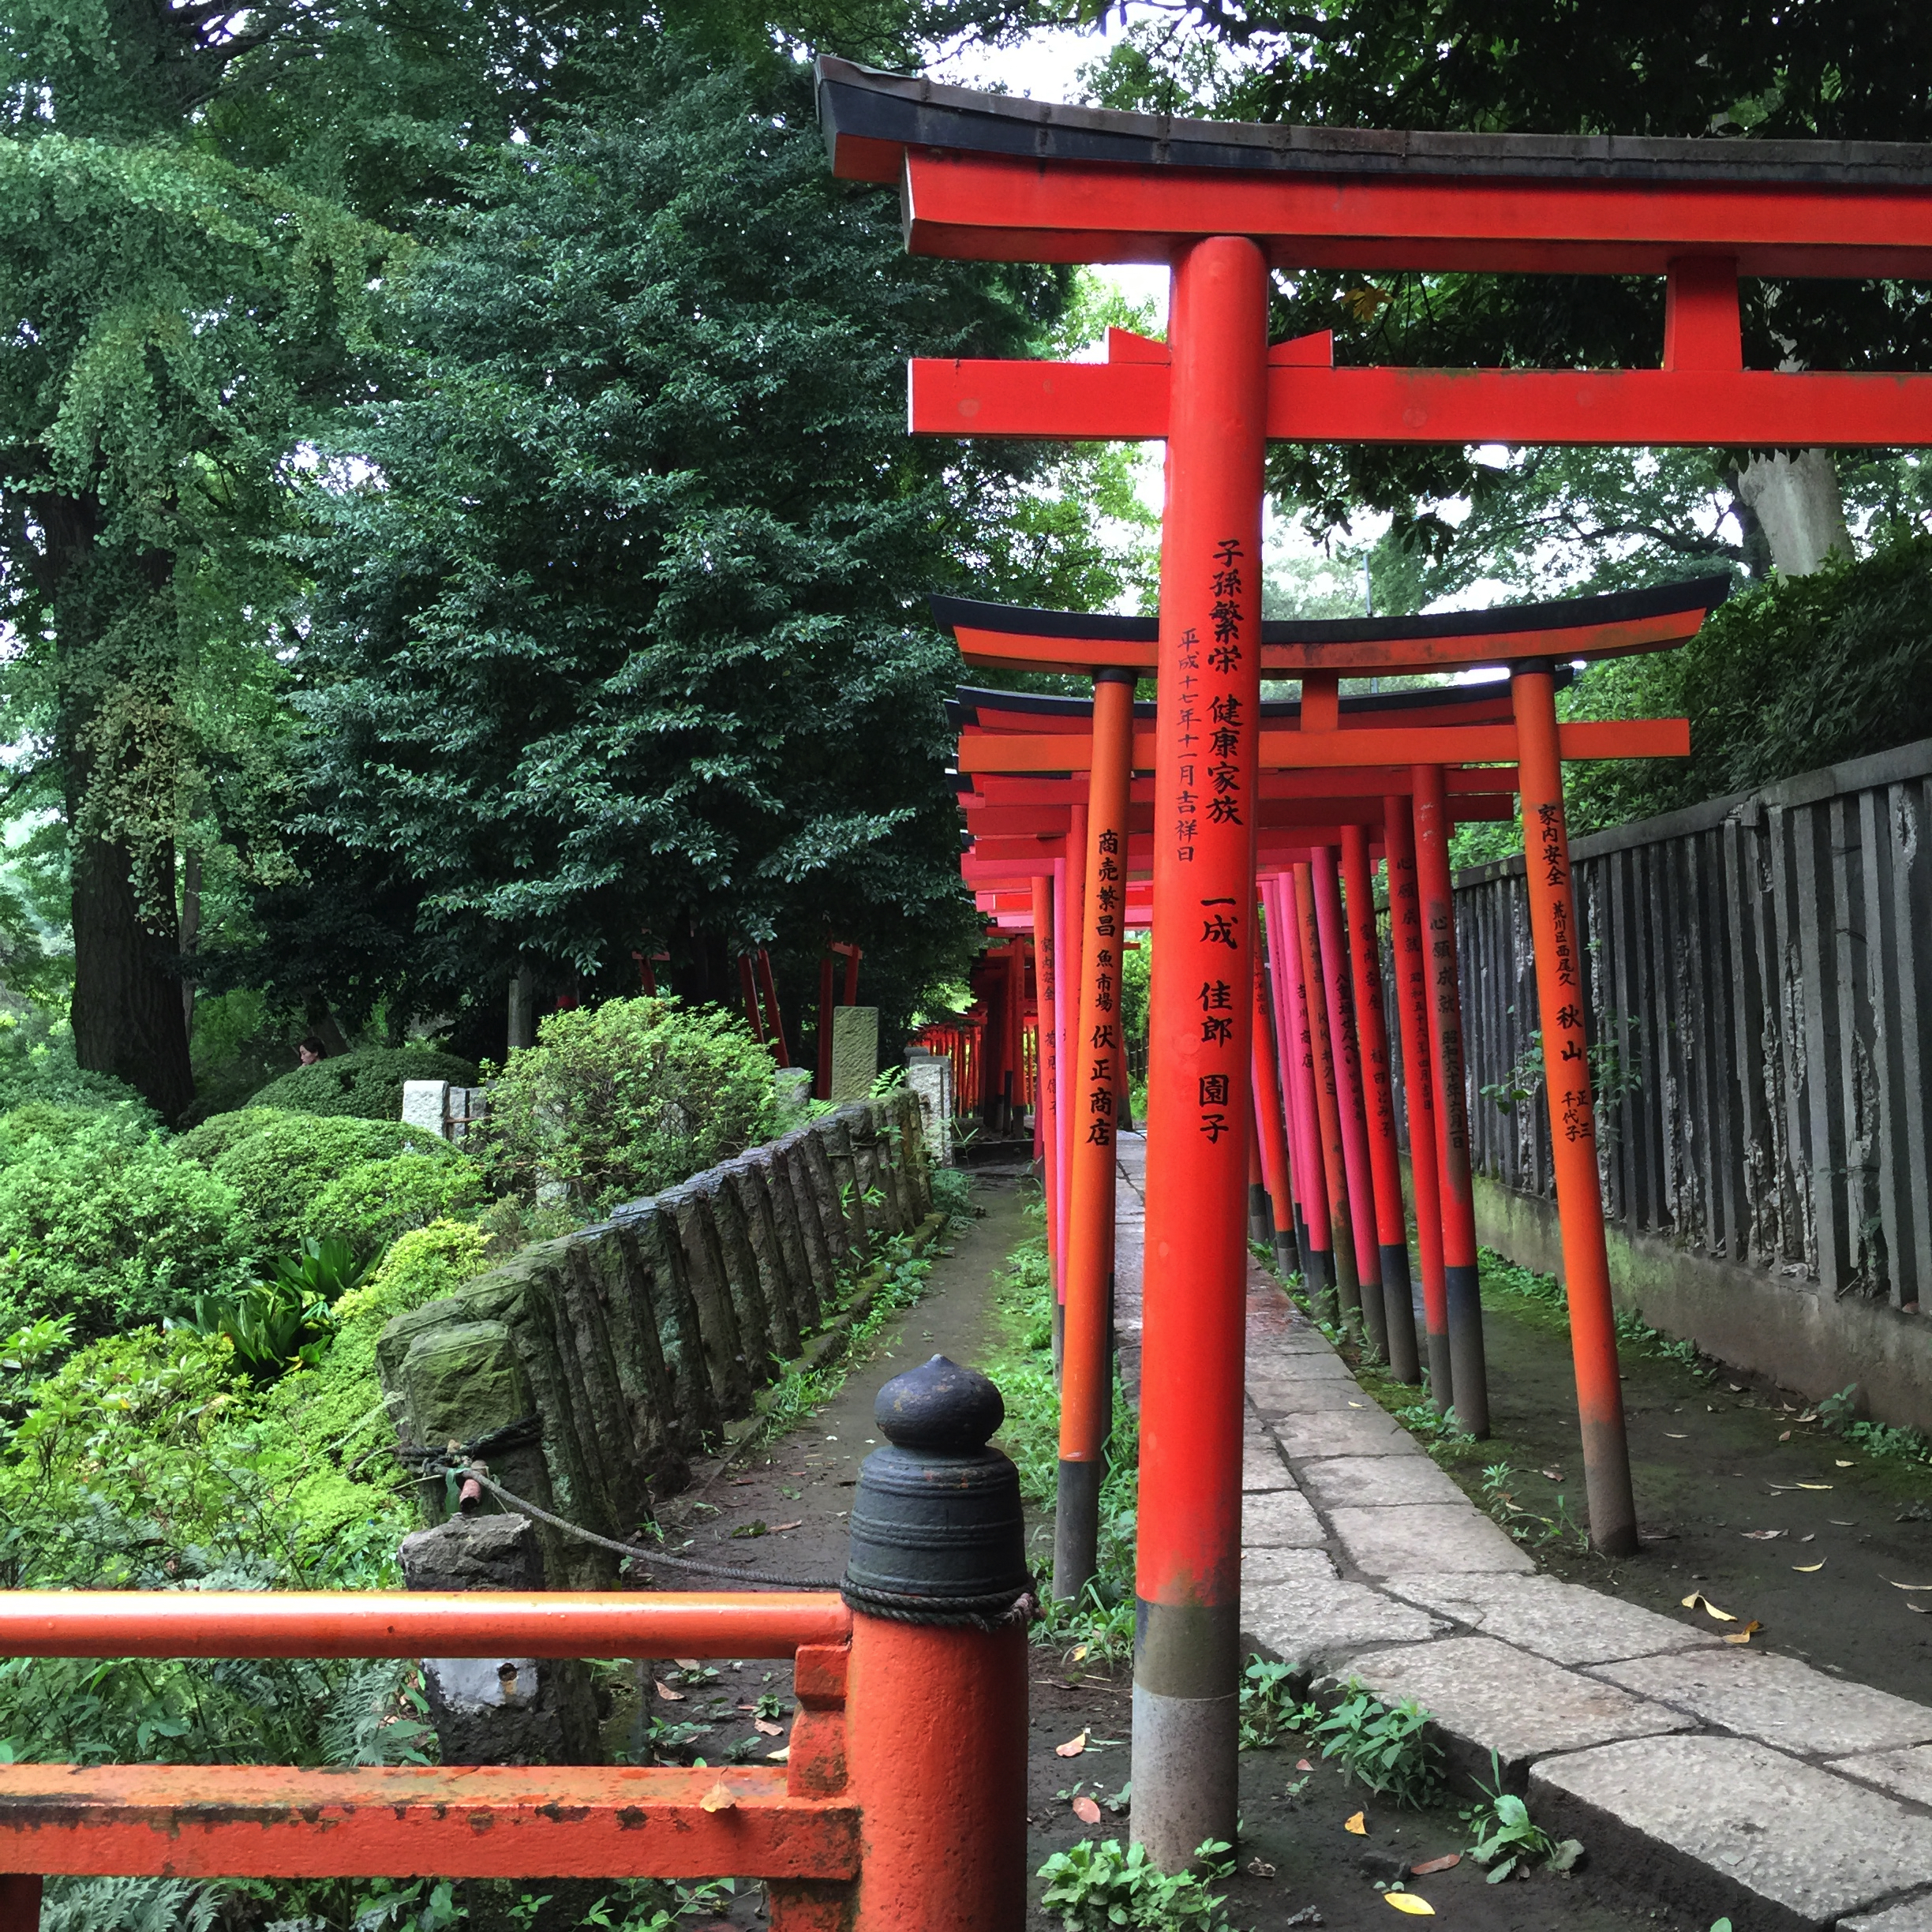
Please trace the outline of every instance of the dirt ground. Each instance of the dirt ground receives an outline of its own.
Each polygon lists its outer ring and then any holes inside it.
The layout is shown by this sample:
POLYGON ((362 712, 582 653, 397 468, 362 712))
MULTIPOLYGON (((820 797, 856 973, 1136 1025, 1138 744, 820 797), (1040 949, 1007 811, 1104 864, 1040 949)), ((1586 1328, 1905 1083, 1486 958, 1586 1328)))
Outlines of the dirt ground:
MULTIPOLYGON (((859 1462, 874 1442, 871 1405, 883 1381, 937 1351, 968 1364, 982 1364, 991 1341, 991 1290, 1012 1249, 1032 1230, 1012 1179, 987 1178, 979 1190, 983 1215, 940 1256, 927 1296, 886 1334, 881 1353, 853 1372, 837 1398, 811 1422, 742 1465, 710 1465, 665 1513, 669 1546, 777 1576, 835 1578, 844 1561, 844 1523, 859 1462), (762 1522, 765 1534, 735 1535, 762 1522)), ((1240 1873, 1222 1889, 1234 1926, 1265 1932, 1305 1926, 1388 1928, 1400 1922, 1375 1886, 1395 1859, 1412 1863, 1462 1848, 1468 1839, 1453 1805, 1418 1813, 1379 1806, 1294 1741, 1243 1756, 1240 1873), (1290 1792, 1305 1754, 1314 1765, 1297 1795, 1290 1792), (1366 1836, 1346 1833, 1344 1821, 1365 1810, 1366 1836)), ((1029 1755, 1029 1870, 1081 1838, 1127 1838, 1129 1817, 1107 1811, 1097 1827, 1082 1823, 1072 1808, 1075 1796, 1112 1797, 1128 1780, 1130 1689, 1127 1666, 1094 1671, 1037 1646, 1032 1650, 1032 1747, 1029 1755), (1084 1731, 1090 1742, 1077 1758, 1060 1758, 1054 1748, 1084 1731)), ((1615 1901, 1615 1874, 1591 1867, 1569 1877, 1539 1875, 1491 1887, 1471 1862, 1411 1884, 1444 1918, 1470 1932, 1706 1932, 1615 1901)), ((789 1668, 754 1661, 687 1674, 668 1660, 641 1671, 643 1709, 664 1723, 693 1725, 684 1748, 714 1763, 736 1750, 753 1761, 785 1739, 755 1729, 757 1698, 772 1694, 789 1717, 789 1668), (680 1694, 674 1702, 656 1692, 658 1682, 680 1694)), ((635 1696, 619 1696, 608 1735, 620 1748, 647 1747, 635 1696)), ((1517 1410, 1498 1403, 1527 1452, 1541 1410, 1533 1401, 1517 1410)), ((740 1894, 726 1923, 755 1926, 762 1903, 754 1888, 740 1894)), ((1498 1387, 1540 1361, 1532 1335, 1523 1364, 1499 1362, 1498 1387)), ((1058 1927, 1035 1903, 1028 1932, 1058 1927)), ((663 1587, 690 1587, 688 1581, 662 1571, 663 1587)), ((1049 1526, 1035 1523, 1034 1551, 1049 1526)))
MULTIPOLYGON (((1629 1437, 1643 1548, 1634 1558, 1616 1562, 1589 1554, 1575 1536, 1549 1541, 1533 1522, 1526 1545, 1543 1568, 1682 1618, 1681 1599, 1696 1590, 1738 1619, 1726 1631, 1759 1621, 1754 1642, 1906 1697, 1923 1700, 1932 1684, 1932 1589, 1911 1592, 1896 1584, 1932 1585, 1932 1466, 1875 1458, 1822 1428, 1812 1405, 1764 1381, 1723 1370, 1703 1373, 1628 1346, 1622 1352, 1629 1437)), ((1556 1519, 1559 1494, 1579 1524, 1586 1522, 1567 1328, 1559 1312, 1485 1284, 1485 1316, 1493 1430, 1492 1440, 1443 1461, 1445 1468, 1481 1504, 1485 1469, 1508 1465, 1507 1493, 1531 1516, 1556 1519)))

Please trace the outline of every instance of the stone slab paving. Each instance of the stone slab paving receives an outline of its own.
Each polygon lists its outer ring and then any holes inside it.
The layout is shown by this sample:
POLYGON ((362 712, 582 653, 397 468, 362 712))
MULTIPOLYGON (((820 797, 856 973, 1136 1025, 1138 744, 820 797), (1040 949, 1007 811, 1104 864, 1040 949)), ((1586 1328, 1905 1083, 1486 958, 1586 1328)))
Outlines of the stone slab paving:
POLYGON ((1681 1736, 1625 1743, 1548 1758, 1535 1766, 1528 1793, 1533 1814, 1592 1846, 1635 1873, 1656 1895, 1679 1906, 1728 1909, 1743 1896, 1749 1932, 1832 1927, 1846 1915, 1920 1889, 1932 1870, 1932 1819, 1799 1760, 1744 1739, 1681 1736))
MULTIPOLYGON (((1245 1640, 1325 1685, 1354 1677, 1391 1698, 1413 1697, 1431 1711, 1454 1769, 1488 1776, 1489 1751, 1546 1826, 1583 1838, 1602 1874, 1690 1915, 1732 1915, 1743 1932, 1932 1932, 1932 1710, 1760 1649, 1723 1646, 1711 1630, 1543 1574, 1355 1383, 1346 1364, 1267 1275, 1255 1267, 1249 1280, 1242 1619, 1245 1640)), ((1129 1393, 1138 1383, 1144 1140, 1122 1136, 1116 1321, 1129 1393)))

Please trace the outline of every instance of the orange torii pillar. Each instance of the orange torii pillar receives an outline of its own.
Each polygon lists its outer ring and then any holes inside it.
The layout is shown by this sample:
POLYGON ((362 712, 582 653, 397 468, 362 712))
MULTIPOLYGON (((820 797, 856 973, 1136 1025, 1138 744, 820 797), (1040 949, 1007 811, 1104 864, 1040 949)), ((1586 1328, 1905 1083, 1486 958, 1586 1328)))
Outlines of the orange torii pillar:
POLYGON ((1264 920, 1266 942, 1264 974, 1268 995, 1271 1022, 1271 1034, 1275 1051, 1275 1087, 1285 1129, 1291 1232, 1296 1248, 1288 1272, 1299 1272, 1305 1229, 1301 1200, 1305 1155, 1300 1140, 1290 1061, 1292 1045, 1286 999, 1287 978, 1282 953, 1278 874, 1270 874, 1259 881, 1264 920))
POLYGON ((1392 943, 1418 1255, 1421 1272, 1431 1402, 1440 1413, 1453 1403, 1453 1378, 1448 1337, 1432 1048, 1428 1007, 1428 958, 1417 882, 1412 801, 1407 795, 1391 795, 1383 799, 1392 943))
POLYGON ((1038 1017, 1037 1023, 1035 1144, 1041 1166, 1041 1180, 1046 1223, 1050 1279, 1058 1279, 1065 1231, 1059 1215, 1058 1074, 1059 1050, 1055 981, 1058 964, 1054 932, 1054 880, 1052 874, 1036 874, 1031 878, 1038 1017))
POLYGON ((1246 237, 1219 234, 1179 245, 1172 268, 1166 491, 1160 584, 1152 914, 1160 957, 1151 994, 1140 1472, 1132 1761, 1133 1837, 1160 1870, 1179 1872, 1208 1837, 1233 1842, 1237 1826, 1246 1185, 1260 699, 1263 466, 1269 278, 1264 253, 1246 237))
POLYGON ((1324 844, 1311 852, 1311 879, 1320 947, 1323 993, 1328 1025, 1346 1171, 1347 1198, 1358 1289, 1368 1353, 1377 1361, 1388 1361, 1388 1342, 1380 1260, 1380 1237, 1368 1151, 1368 1136, 1353 1008, 1347 932, 1345 927, 1334 849, 1324 844))
POLYGON ((1307 1078, 1306 1045, 1300 1021, 1298 946, 1294 939, 1291 879, 1279 872, 1267 880, 1271 964, 1277 1026, 1278 1061, 1290 1154, 1290 1180, 1305 1286, 1312 1292, 1322 1284, 1310 1271, 1310 1189, 1321 1193, 1320 1166, 1307 1121, 1312 1106, 1312 1086, 1307 1078))
POLYGON ((1078 1598, 1096 1574, 1099 1502, 1110 1420, 1112 1296, 1115 1224, 1116 1136, 1123 1060, 1119 1007, 1129 827, 1134 674, 1126 670, 1102 670, 1095 679, 1085 870, 1084 945, 1077 987, 1079 1024, 1073 1046, 1077 1076, 1072 1087, 1076 1128, 1072 1156, 1053 1587, 1058 1597, 1078 1598))
POLYGON ((1295 1271, 1297 1259, 1290 1178, 1290 1162, 1277 1072, 1278 1057, 1271 1020, 1262 951, 1258 943, 1255 949, 1255 1003, 1252 1058, 1255 1129, 1269 1212, 1269 1234, 1275 1267, 1284 1276, 1295 1271))
POLYGON ((1053 861, 1053 953, 1055 980, 1055 1125, 1057 1140, 1054 1169, 1053 1213, 1060 1233, 1061 1246, 1050 1258, 1054 1304, 1054 1368, 1058 1371, 1065 1287, 1065 1238, 1068 1215, 1073 1067, 1070 1045, 1076 1024, 1080 976, 1077 928, 1069 928, 1069 871, 1083 862, 1084 820, 1077 844, 1071 834, 1061 841, 1061 855, 1053 861))
POLYGON ((1384 1009, 1368 830, 1357 824, 1342 826, 1342 865, 1347 900, 1348 930, 1360 1068, 1363 1083, 1391 1372, 1396 1380, 1413 1384, 1421 1379, 1395 1125, 1389 1046, 1384 1009))
POLYGON ((1361 1300, 1356 1267, 1335 1066, 1324 991, 1320 934, 1309 863, 1297 863, 1293 868, 1318 1146, 1325 1185, 1325 1204, 1332 1245, 1334 1297, 1342 1327, 1359 1338, 1361 1328, 1361 1300))
POLYGON ((1520 788, 1548 1106, 1593 1547, 1609 1555, 1634 1554, 1638 1541, 1620 1385, 1597 1165, 1593 1100, 1585 1028, 1582 945, 1568 852, 1552 671, 1547 663, 1515 666, 1511 683, 1518 732, 1520 788))
POLYGON ((1305 1279, 1312 1308, 1321 1318, 1339 1322, 1340 1309, 1327 1174, 1317 1099, 1313 1018, 1309 999, 1297 889, 1292 870, 1275 880, 1281 917, 1277 928, 1282 947, 1277 958, 1286 964, 1293 1050, 1290 1071, 1291 1103, 1297 1127, 1300 1156, 1297 1167, 1305 1226, 1302 1245, 1305 1279))
POLYGON ((1447 854, 1449 826, 1443 767, 1432 764, 1413 767, 1417 881, 1427 957, 1426 983, 1431 1037, 1445 1291, 1455 1413, 1462 1427, 1480 1439, 1489 1434, 1489 1416, 1470 1165, 1465 1049, 1462 1028, 1452 885, 1447 854))

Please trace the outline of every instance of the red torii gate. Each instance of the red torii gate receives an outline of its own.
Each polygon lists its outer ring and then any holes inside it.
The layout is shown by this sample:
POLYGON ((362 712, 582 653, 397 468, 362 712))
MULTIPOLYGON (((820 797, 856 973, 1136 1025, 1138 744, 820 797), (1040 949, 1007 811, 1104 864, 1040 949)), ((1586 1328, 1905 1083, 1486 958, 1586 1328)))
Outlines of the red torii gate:
MULTIPOLYGON (((972 849, 962 867, 970 878, 1009 866, 1030 882, 1028 902, 1009 901, 1006 923, 1043 934, 1052 926, 1046 850, 1066 878, 1067 834, 1084 828, 1087 959, 1074 979, 1083 1003, 1076 1032, 1084 1095, 1054 1095, 1049 1148, 1073 1165, 1074 1184, 1062 1194, 1053 1163, 1047 1172, 1050 1249, 1065 1257, 1061 1469, 1056 1522, 1055 1593, 1076 1596, 1093 1574, 1110 1369, 1106 1350, 1114 1197, 1110 1122, 1118 1114, 1120 1044, 1109 1018, 1125 926, 1121 888, 1153 858, 1151 785, 1132 775, 1152 758, 1154 705, 1132 706, 1127 668, 1100 668, 1092 701, 963 687, 947 709, 959 732, 956 781, 972 849), (1085 1136, 1062 1137, 1058 1122, 1087 1121, 1085 1136)), ((1297 1015, 1275 1030, 1308 1042, 1303 1054, 1281 1064, 1284 1090, 1294 1098, 1299 1168, 1325 1174, 1333 1200, 1305 1187, 1309 1282, 1407 1380, 1418 1373, 1370 897, 1366 827, 1380 826, 1413 876, 1412 790, 1445 842, 1451 819, 1513 816, 1515 767, 1303 767, 1324 737, 1303 732, 1300 701, 1258 706, 1262 746, 1254 858, 1260 871, 1297 880, 1295 912, 1278 890, 1270 905, 1281 979, 1293 979, 1297 1015), (1335 855, 1339 848, 1357 931, 1368 933, 1365 953, 1346 936, 1335 855)), ((1410 1093, 1433 1395, 1477 1435, 1488 1434, 1488 1406, 1464 1109, 1436 1114, 1429 1072, 1460 1039, 1452 950, 1447 974, 1416 1030, 1410 1093)), ((1443 650, 1507 655, 1526 635, 1582 659, 1681 641, 1726 593, 1726 579, 1712 578, 1645 592, 1441 617, 1373 620, 1383 651, 1443 650)), ((1426 738, 1492 753, 1514 749, 1511 693, 1496 682, 1341 698, 1312 679, 1312 703, 1363 746, 1400 739, 1412 752, 1426 738)), ((934 598, 934 614, 953 625, 964 653, 1055 670, 1070 632, 1080 653, 1151 651, 1155 620, 1067 615, 934 598)), ((1571 755, 1682 754, 1689 747, 1682 719, 1571 726, 1571 755)), ((1257 1103, 1260 1164, 1279 1245, 1290 1240, 1288 1153, 1257 1103)), ((1264 626, 1262 650, 1335 644, 1357 620, 1264 626)), ((1579 1361, 1578 1386, 1621 1413, 1613 1356, 1579 1361)), ((1257 999, 1252 1064, 1264 1078, 1268 1014, 1257 999)), ((1449 908, 1446 843, 1439 856, 1442 907, 1449 908)), ((1441 1077, 1461 1097, 1460 1058, 1441 1077)))
MULTIPOLYGON (((1744 371, 1736 295, 1739 275, 1919 278, 1932 269, 1932 165, 1916 148, 1394 133, 1192 123, 975 93, 822 60, 818 100, 837 175, 898 185, 914 252, 989 260, 1164 262, 1173 274, 1167 344, 1118 339, 1105 365, 914 363, 911 425, 916 433, 1166 439, 1155 903, 1164 945, 1151 1002, 1149 1175, 1133 1758, 1134 1833, 1160 1866, 1178 1869, 1205 1837, 1231 1837, 1236 1815, 1243 1167, 1236 1150, 1204 1132, 1205 1082, 1245 1084, 1249 1024, 1203 1028, 1194 987, 1252 970, 1252 806, 1256 767, 1263 447, 1267 436, 1319 441, 1765 445, 1932 444, 1932 380, 1923 376, 1744 371), (1268 346, 1268 272, 1308 264, 1422 270, 1663 275, 1668 288, 1661 369, 1647 371, 1337 369, 1325 339, 1268 346)), ((1544 1053, 1571 1074, 1548 1085, 1574 1339, 1614 1360, 1550 665, 1526 655, 1512 676, 1544 1053)), ((1590 1481, 1592 1538, 1612 1551, 1635 1545, 1628 1490, 1590 1481)), ((1584 1422, 1596 1472, 1619 1462, 1622 1418, 1592 1407, 1584 1422)), ((1305 657, 1309 672, 1376 668, 1359 655, 1305 657)))

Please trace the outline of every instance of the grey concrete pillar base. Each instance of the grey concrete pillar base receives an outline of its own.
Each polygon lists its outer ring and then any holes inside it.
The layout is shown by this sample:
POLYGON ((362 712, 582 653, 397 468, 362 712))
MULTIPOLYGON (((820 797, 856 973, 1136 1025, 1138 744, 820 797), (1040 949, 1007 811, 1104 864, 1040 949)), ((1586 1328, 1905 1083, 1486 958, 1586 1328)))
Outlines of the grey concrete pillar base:
POLYGON ((1421 1380, 1420 1359, 1417 1343, 1413 1286, 1408 1249, 1404 1244, 1384 1244, 1380 1249, 1380 1271, 1388 1340, 1388 1361, 1391 1376, 1404 1383, 1414 1384, 1421 1380))
POLYGON ((1249 1230, 1250 1241, 1265 1245, 1272 1238, 1272 1209, 1265 1185, 1251 1182, 1249 1190, 1249 1230))
POLYGON ((1058 1470, 1053 1591, 1056 1599, 1077 1599, 1097 1574, 1097 1539, 1099 1491, 1103 1473, 1102 1462, 1060 1461, 1058 1470))
POLYGON ((1164 1874, 1184 1870, 1205 1840, 1235 1843, 1238 1810, 1238 1692, 1206 1698, 1175 1697, 1151 1691, 1136 1683, 1133 1697, 1131 1840, 1145 1847, 1149 1858, 1164 1874))
POLYGON ((1312 1309, 1317 1318, 1333 1324, 1340 1318, 1335 1281, 1333 1252, 1316 1249, 1305 1244, 1302 1249, 1305 1284, 1312 1309))
POLYGON ((1275 1271, 1285 1279, 1300 1271, 1300 1259, 1294 1234, 1286 1230, 1275 1230, 1272 1236, 1275 1271))
POLYGON ((1445 1266, 1444 1273, 1455 1410, 1458 1424, 1472 1436, 1485 1439, 1491 1432, 1477 1267, 1445 1266))
POLYGON ((1440 1333, 1431 1331, 1427 1335, 1431 1402, 1438 1414, 1445 1413, 1453 1405, 1453 1368, 1448 1337, 1446 1331, 1440 1333))

